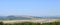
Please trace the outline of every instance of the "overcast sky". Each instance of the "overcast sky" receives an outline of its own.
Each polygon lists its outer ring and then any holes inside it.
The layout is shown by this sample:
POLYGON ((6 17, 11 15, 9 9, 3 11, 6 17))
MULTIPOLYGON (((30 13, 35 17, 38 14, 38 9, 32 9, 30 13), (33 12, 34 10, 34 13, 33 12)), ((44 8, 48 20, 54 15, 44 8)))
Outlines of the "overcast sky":
POLYGON ((0 0, 0 15, 26 15, 39 16, 59 16, 60 14, 60 0, 0 0))

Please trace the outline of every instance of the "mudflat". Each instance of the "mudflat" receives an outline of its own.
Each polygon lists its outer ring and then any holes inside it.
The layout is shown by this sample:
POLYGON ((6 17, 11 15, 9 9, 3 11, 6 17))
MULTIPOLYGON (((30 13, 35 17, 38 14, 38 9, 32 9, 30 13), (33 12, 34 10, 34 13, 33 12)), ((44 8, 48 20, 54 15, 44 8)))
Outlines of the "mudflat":
POLYGON ((34 19, 30 20, 0 20, 4 23, 16 23, 27 22, 31 22, 42 23, 53 22, 58 22, 59 21, 60 23, 60 19, 34 19))

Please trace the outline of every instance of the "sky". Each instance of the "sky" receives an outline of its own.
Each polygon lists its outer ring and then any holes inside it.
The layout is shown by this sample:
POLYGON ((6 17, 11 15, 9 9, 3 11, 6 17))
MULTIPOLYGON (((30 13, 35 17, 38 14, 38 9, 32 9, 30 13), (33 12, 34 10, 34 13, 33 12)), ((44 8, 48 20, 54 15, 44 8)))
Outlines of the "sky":
POLYGON ((7 15, 25 15, 38 16, 60 16, 60 0, 0 0, 0 16, 7 15))

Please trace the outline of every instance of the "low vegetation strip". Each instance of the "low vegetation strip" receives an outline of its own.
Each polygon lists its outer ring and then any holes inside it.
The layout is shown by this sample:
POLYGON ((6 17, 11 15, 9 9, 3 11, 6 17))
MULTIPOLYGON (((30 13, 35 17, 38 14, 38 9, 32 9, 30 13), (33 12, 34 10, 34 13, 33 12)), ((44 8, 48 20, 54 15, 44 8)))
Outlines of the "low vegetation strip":
POLYGON ((46 23, 42 23, 44 24, 38 23, 28 22, 16 23, 6 23, 0 22, 0 25, 60 25, 60 22, 56 22, 46 23))

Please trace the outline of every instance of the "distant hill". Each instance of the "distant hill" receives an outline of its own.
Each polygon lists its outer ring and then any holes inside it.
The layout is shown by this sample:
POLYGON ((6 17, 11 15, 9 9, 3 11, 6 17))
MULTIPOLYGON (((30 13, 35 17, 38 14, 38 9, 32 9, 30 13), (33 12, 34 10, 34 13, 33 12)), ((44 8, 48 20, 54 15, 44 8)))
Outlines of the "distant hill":
POLYGON ((47 19, 45 18, 50 19, 56 18, 54 19, 60 19, 60 17, 43 17, 33 16, 29 16, 25 15, 19 16, 9 15, 11 16, 6 16, 4 17, 0 16, 0 20, 26 20, 37 19, 45 19, 43 18, 47 19))
POLYGON ((34 17, 28 16, 15 16, 12 15, 4 17, 0 16, 0 20, 29 20, 33 18, 34 17))

